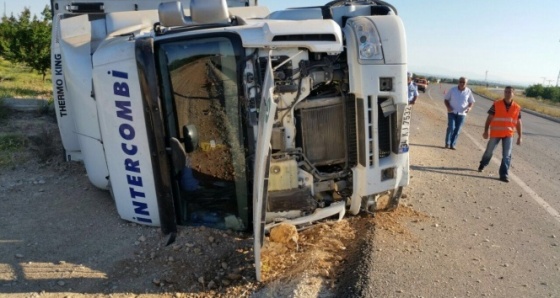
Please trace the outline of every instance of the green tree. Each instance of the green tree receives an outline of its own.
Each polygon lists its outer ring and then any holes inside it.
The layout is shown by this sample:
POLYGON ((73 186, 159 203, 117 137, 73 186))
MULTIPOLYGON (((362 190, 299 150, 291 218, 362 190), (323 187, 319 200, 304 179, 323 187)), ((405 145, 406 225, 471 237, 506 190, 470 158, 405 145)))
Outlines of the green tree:
POLYGON ((4 15, 1 20, 0 25, 0 55, 6 59, 12 60, 13 56, 11 52, 9 51, 8 42, 12 37, 16 35, 16 27, 17 19, 12 15, 8 17, 4 15))
POLYGON ((49 7, 46 5, 41 14, 43 19, 39 19, 36 15, 31 16, 30 10, 26 7, 17 19, 13 15, 9 17, 3 16, 0 25, 0 53, 5 59, 15 63, 22 63, 28 66, 42 74, 44 80, 50 66, 51 22, 51 13, 49 7))
POLYGON ((542 97, 545 99, 551 100, 554 101, 558 101, 560 98, 560 88, 556 87, 545 87, 544 90, 542 97))
POLYGON ((544 93, 544 87, 540 84, 535 84, 537 85, 532 85, 527 88, 525 92, 526 96, 535 98, 540 97, 542 98, 544 93))

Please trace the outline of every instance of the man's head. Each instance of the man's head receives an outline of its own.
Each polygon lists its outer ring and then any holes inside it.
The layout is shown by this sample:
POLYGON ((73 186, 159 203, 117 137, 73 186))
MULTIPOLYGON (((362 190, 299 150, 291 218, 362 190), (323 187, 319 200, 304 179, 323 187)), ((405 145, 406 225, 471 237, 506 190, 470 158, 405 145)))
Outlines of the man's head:
POLYGON ((407 72, 407 76, 408 82, 409 84, 412 80, 412 74, 409 72, 407 72))
POLYGON ((458 89, 462 91, 465 90, 466 87, 468 82, 468 79, 464 77, 461 77, 459 78, 458 89))
POLYGON ((514 96, 514 92, 516 90, 511 86, 506 86, 504 89, 504 99, 509 102, 510 101, 512 100, 514 96))

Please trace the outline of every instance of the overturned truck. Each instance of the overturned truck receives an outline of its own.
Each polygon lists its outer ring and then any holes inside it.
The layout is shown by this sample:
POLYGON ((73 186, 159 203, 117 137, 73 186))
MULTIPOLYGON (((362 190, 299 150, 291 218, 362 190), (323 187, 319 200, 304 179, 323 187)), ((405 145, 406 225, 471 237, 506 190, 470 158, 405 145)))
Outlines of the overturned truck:
POLYGON ((252 231, 255 236, 255 254, 257 263, 264 233, 279 223, 308 224, 325 218, 375 210, 379 196, 390 196, 390 209, 397 206, 403 187, 409 183, 409 163, 408 142, 410 113, 406 93, 407 54, 404 29, 395 8, 382 1, 334 1, 319 7, 294 8, 270 13, 266 7, 257 6, 256 0, 189 0, 169 2, 144 0, 96 1, 53 0, 52 74, 56 111, 66 159, 83 161, 90 181, 98 188, 109 190, 123 219, 145 225, 160 226, 165 234, 174 235, 178 225, 204 225, 217 228, 252 231))

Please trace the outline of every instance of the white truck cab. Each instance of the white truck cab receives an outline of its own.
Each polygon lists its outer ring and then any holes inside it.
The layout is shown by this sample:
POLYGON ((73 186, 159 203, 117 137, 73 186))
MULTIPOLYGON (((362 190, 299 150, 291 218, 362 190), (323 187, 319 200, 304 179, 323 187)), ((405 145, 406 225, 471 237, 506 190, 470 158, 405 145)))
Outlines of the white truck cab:
MULTIPOLYGON (((393 6, 381 1, 331 2, 324 6, 299 8, 270 12, 253 1, 200 0, 187 1, 113 0, 82 1, 52 0, 53 18, 52 63, 53 86, 57 116, 67 160, 82 160, 93 185, 111 192, 121 218, 132 222, 161 227, 164 233, 174 235, 177 225, 204 225, 221 229, 252 230, 255 236, 255 255, 258 259, 264 233, 280 223, 286 222, 301 226, 326 218, 374 210, 379 196, 389 195, 395 208, 405 185, 409 184, 409 136, 410 108, 407 104, 407 57, 404 27, 393 6)), ((256 266, 259 279, 261 266, 256 266)))

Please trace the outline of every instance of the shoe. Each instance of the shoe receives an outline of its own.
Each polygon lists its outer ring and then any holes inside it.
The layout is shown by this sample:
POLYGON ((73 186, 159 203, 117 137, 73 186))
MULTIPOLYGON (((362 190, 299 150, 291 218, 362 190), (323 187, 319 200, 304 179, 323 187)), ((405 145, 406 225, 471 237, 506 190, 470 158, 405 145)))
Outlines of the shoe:
POLYGON ((481 166, 478 167, 478 172, 482 172, 484 168, 485 167, 481 165, 481 166))
POLYGON ((509 183, 509 181, 508 177, 500 177, 499 180, 504 182, 509 183))
POLYGON ((447 145, 446 143, 445 148, 448 149, 449 147, 448 143, 447 145))
POLYGON ((452 150, 456 150, 456 149, 454 146, 450 146, 451 151, 452 150))

